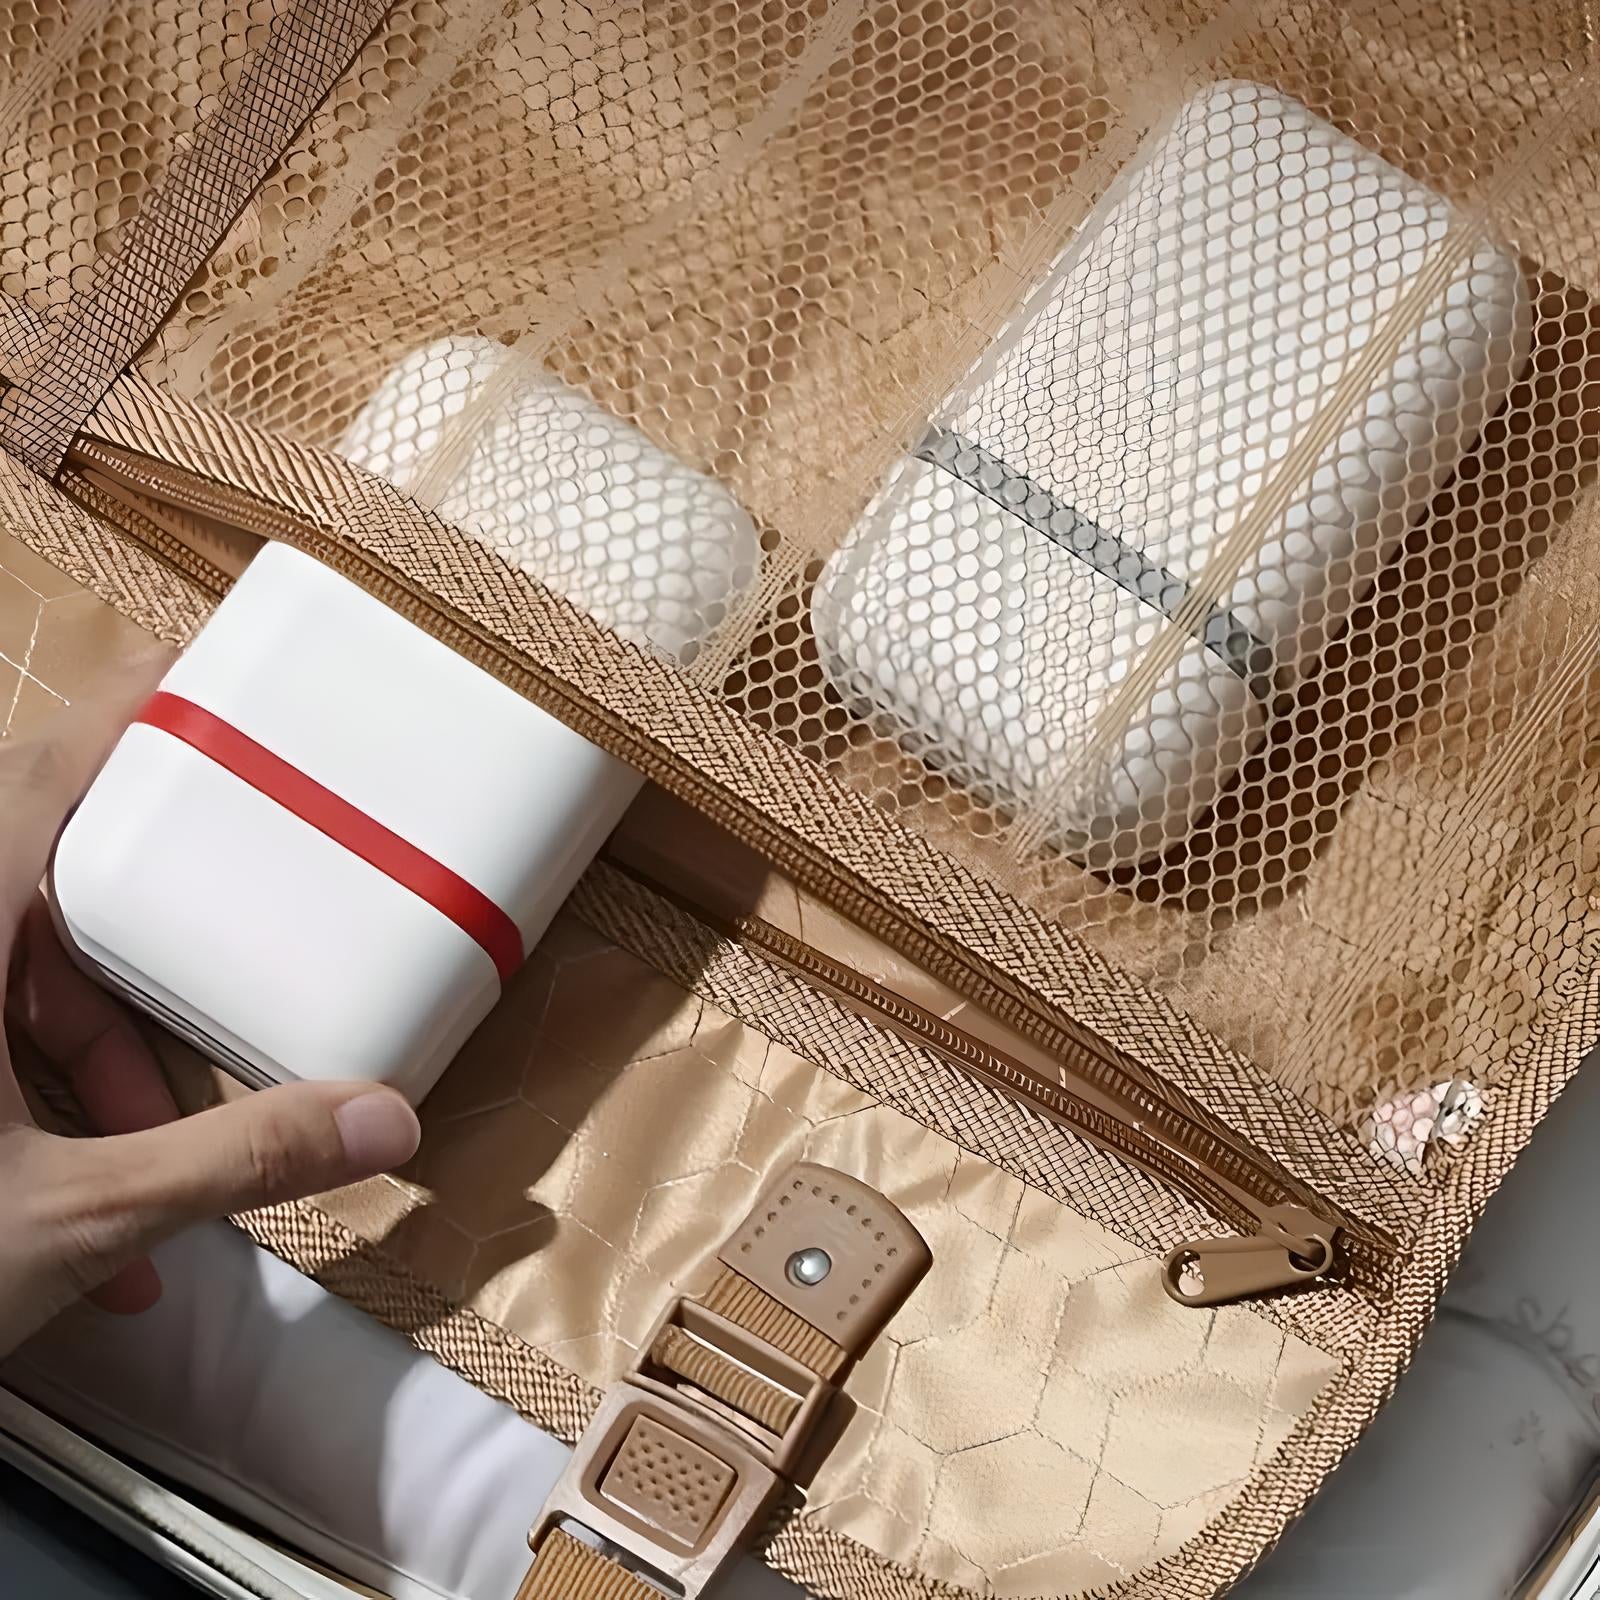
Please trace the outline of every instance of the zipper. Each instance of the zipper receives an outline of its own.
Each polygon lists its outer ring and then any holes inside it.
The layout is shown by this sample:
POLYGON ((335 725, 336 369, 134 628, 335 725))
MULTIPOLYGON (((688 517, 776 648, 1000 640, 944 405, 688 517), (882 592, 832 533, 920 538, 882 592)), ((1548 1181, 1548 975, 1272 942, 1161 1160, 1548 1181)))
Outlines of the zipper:
MULTIPOLYGON (((304 1593, 257 1564, 247 1552, 210 1530, 183 1497, 108 1451, 103 1450, 10 1389, 0 1388, 0 1434, 12 1443, 0 1456, 89 1515, 96 1515, 78 1496, 86 1497, 153 1532, 255 1600, 305 1600, 304 1593)), ((126 1541, 127 1535, 114 1526, 109 1530, 126 1541)))
POLYGON ((119 483, 94 470, 76 471, 70 468, 62 473, 59 484, 77 501, 100 518, 133 535, 163 561, 209 593, 219 597, 230 584, 230 575, 219 565, 209 560, 199 549, 198 526, 171 514, 159 518, 119 483))
POLYGON ((873 1025, 904 1039, 1170 1187, 1239 1231, 1233 1237, 1185 1239, 1166 1253, 1162 1266, 1162 1285, 1174 1300, 1189 1306, 1214 1306, 1324 1278, 1342 1262, 1350 1280, 1374 1288, 1387 1271, 1395 1246, 1384 1234, 1298 1192, 1264 1157, 1184 1116, 1168 1099, 1109 1070, 1120 1053, 1101 1040, 1099 1052, 1077 1045, 1037 1063, 976 1029, 963 1027, 759 917, 719 915, 608 853, 607 865, 680 909, 719 936, 739 943, 873 1025))
POLYGON ((1142 1064, 1083 1026, 1053 1014, 982 963, 964 955, 769 819, 714 787, 685 762, 570 688, 558 676, 501 644, 489 631, 443 606, 360 547, 256 495, 160 460, 82 437, 70 448, 60 483, 88 508, 215 595, 225 592, 231 576, 192 547, 199 517, 259 539, 285 542, 329 566, 695 808, 767 859, 793 881, 969 999, 1030 1055, 1041 1054, 1050 1071, 1031 1064, 1012 1046, 963 1029, 757 918, 730 922, 687 908, 715 931, 749 945, 829 997, 1188 1196, 1237 1233, 1230 1237, 1185 1239, 1167 1253, 1160 1274, 1168 1295, 1184 1305, 1211 1306, 1301 1285, 1339 1272, 1360 1288, 1379 1288, 1398 1250, 1393 1237, 1307 1192, 1264 1154, 1184 1104, 1170 1088, 1156 1089, 1142 1064))

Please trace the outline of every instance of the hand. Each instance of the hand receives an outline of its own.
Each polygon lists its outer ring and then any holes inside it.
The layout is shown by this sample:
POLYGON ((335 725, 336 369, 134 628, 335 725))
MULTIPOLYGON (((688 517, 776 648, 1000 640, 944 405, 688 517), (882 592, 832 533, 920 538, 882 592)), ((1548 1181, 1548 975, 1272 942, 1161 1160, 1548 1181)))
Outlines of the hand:
POLYGON ((0 744, 0 993, 9 1032, 21 1031, 60 1073, 98 1137, 64 1139, 36 1127, 18 1084, 5 1036, 0 1036, 0 1354, 8 1351, 80 1295, 88 1293, 108 1311, 135 1312, 148 1308, 161 1293, 147 1250, 189 1223, 334 1188, 396 1166, 413 1154, 420 1136, 415 1114, 394 1091, 365 1084, 299 1083, 266 1090, 181 1120, 162 1073, 127 1013, 77 969, 62 950, 38 887, 61 824, 160 671, 155 665, 134 674, 105 699, 60 713, 39 741, 0 744))

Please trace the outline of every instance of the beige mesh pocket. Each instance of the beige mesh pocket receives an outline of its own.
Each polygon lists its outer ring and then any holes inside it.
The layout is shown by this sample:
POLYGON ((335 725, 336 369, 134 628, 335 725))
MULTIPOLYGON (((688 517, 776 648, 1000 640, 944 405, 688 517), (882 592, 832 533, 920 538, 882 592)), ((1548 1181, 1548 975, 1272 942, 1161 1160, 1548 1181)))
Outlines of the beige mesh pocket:
MULTIPOLYGON (((1381 0, 1358 4, 873 0, 468 3, 401 0, 303 126, 84 432, 128 494, 146 457, 174 458, 200 489, 155 531, 128 518, 116 537, 10 464, 0 476, 7 522, 150 624, 182 634, 226 573, 185 563, 182 537, 246 495, 265 535, 304 536, 450 640, 769 854, 830 909, 893 939, 901 960, 1050 1049, 1101 1050, 1142 1094, 1342 1215, 1341 1257, 1365 1218, 1384 1238, 1347 1282, 1349 1361, 1191 1561, 1126 1579, 1129 1594, 1207 1594, 1249 1562, 1371 1416, 1417 1332, 1460 1235, 1595 1034, 1594 958, 1600 947, 1595 468, 1600 456, 1600 272, 1590 18, 1582 6, 1381 0), (397 495, 322 453, 333 449, 395 482, 397 495)), ((0 354, 8 412, 234 84, 281 6, 201 19, 193 6, 54 7, 32 0, 0 21, 12 74, 0 93, 0 354)), ((1009 1173, 1038 1143, 976 1116, 947 1131, 1009 1173)), ((1139 1184, 1101 1149, 1088 1155, 1105 1219, 1126 1228, 1139 1184)), ((829 1555, 779 1544, 774 1558, 829 1583, 829 1555)), ((993 1580, 950 1561, 891 1585, 993 1580)), ((1117 1560, 1169 1553, 1166 1530, 1117 1560)))
MULTIPOLYGON (((1441 696, 1468 695, 1490 734, 1556 715, 1516 674, 1489 667, 1530 560, 1560 540, 1589 451, 1583 290, 1586 228, 1571 183, 1588 143, 1575 93, 1582 29, 1554 14, 1510 37, 1498 8, 1471 8, 1456 26, 1417 5, 1374 6, 1348 18, 1163 7, 1095 21, 1061 9, 909 6, 533 9, 439 19, 400 7, 264 187, 255 243, 215 259, 147 357, 145 371, 199 401, 389 470, 403 434, 405 489, 611 626, 673 659, 759 742, 778 744, 1071 935, 1357 1128, 1380 1098, 1450 1079, 1463 1040, 1461 956, 1422 959, 1396 1014, 1386 987, 1419 896, 1470 901, 1470 881, 1431 888, 1408 828, 1456 828, 1455 800, 1416 825, 1386 796, 1394 764, 1449 762, 1427 721, 1441 696), (532 518, 469 516, 452 484, 489 466, 532 518), (618 454, 605 417, 637 429, 660 456, 618 454)), ((860 813, 806 783, 813 844, 847 858, 876 849, 860 813)))
POLYGON ((897 482, 823 573, 812 615, 832 680, 908 744, 1015 813, 1016 849, 1053 837, 1097 866, 1135 865, 1183 843, 1266 734, 1273 700, 1315 669, 1322 642, 1341 633, 1416 512, 1453 473, 1527 361, 1530 310, 1516 259, 1493 243, 1451 239, 1465 225, 1441 199, 1281 95, 1253 84, 1224 83, 1194 98, 1090 220, 1023 314, 935 421, 897 482))

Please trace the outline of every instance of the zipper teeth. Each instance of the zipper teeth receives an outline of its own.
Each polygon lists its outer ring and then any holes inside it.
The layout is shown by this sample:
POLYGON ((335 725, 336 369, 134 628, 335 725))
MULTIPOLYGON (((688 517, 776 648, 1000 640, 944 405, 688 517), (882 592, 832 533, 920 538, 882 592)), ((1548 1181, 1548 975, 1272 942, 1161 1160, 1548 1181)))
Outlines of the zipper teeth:
MULTIPOLYGON (((332 568, 548 711, 680 797, 775 865, 784 875, 975 1002, 993 1017, 1059 1059, 1066 1071, 1126 1105, 1133 1128, 1031 1075, 997 1062, 989 1081, 1090 1134, 1089 1123, 1103 1122, 1106 1143, 1133 1161, 1131 1145, 1156 1151, 1164 1166, 1175 1165, 1167 1147, 1179 1149, 1266 1205, 1309 1201, 1345 1232, 1347 1254, 1361 1281, 1375 1282, 1386 1272, 1397 1246, 1386 1234, 1290 1183, 1261 1154, 1236 1147, 1154 1094, 1125 1053, 1023 1000, 983 962, 955 954, 924 925, 865 889, 848 872, 759 813, 730 798, 703 775, 604 707, 578 695, 552 671, 512 652, 483 627, 424 595, 379 558, 297 516, 265 504, 253 494, 83 439, 73 446, 68 462, 93 465, 149 495, 234 524, 247 532, 289 544, 332 568), (1143 1126, 1153 1128, 1155 1137, 1139 1138, 1143 1126)), ((171 560, 177 541, 121 503, 86 486, 111 508, 107 516, 171 560)), ((1217 1191, 1201 1201, 1220 1218, 1258 1225, 1233 1199, 1217 1191)), ((189 561, 210 571, 218 595, 226 590, 228 578, 189 550, 189 561)), ((1189 1167, 1169 1181, 1186 1191, 1195 1186, 1196 1175, 1189 1167)), ((981 1071, 981 1063, 955 1049, 960 1064, 981 1071)), ((841 979, 865 983, 859 976, 836 968, 841 979)))
MULTIPOLYGON (((743 918, 714 928, 792 969, 813 985, 846 997, 893 1031, 905 1035, 1016 1100, 1034 1107, 1050 1120, 1062 1124, 1190 1196, 1217 1217, 1244 1232, 1253 1232, 1261 1221, 1185 1159, 1175 1160, 1164 1141, 1074 1095, 1068 1087, 1049 1083, 1028 1068, 985 1045, 981 1040, 779 929, 756 919, 743 918)), ((714 926, 718 920, 694 910, 692 914, 714 926)))
POLYGON ((137 456, 88 440, 80 440, 68 452, 69 464, 90 465, 159 500, 170 500, 192 513, 205 515, 233 524, 256 536, 294 543, 318 532, 312 525, 292 513, 273 508, 248 491, 203 479, 185 470, 154 465, 137 456))
MULTIPOLYGON (((760 918, 725 919, 684 901, 676 893, 611 858, 610 865, 652 893, 669 900, 712 931, 752 949, 843 1004, 858 1008, 883 1028, 909 1038, 987 1084, 1193 1199, 1215 1217, 1247 1235, 1258 1231, 1262 1220, 1207 1174, 1185 1142, 1177 1145, 1179 1156, 1161 1136, 1147 1130, 1133 1109, 1125 1120, 1081 1099, 1068 1086, 1055 1084, 971 1034, 760 918)), ((1386 1274, 1393 1247, 1341 1224, 1350 1281, 1367 1288, 1377 1288, 1386 1274)), ((1267 1205, 1279 1202, 1261 1195, 1271 1176, 1257 1171, 1236 1187, 1255 1194, 1267 1205)), ((1319 1198, 1316 1210, 1331 1210, 1319 1198)))
POLYGON ((119 497, 112 494, 81 473, 67 469, 57 479, 61 488, 96 516, 132 534, 164 562, 211 594, 220 597, 229 587, 229 579, 225 573, 183 541, 168 532, 119 497))

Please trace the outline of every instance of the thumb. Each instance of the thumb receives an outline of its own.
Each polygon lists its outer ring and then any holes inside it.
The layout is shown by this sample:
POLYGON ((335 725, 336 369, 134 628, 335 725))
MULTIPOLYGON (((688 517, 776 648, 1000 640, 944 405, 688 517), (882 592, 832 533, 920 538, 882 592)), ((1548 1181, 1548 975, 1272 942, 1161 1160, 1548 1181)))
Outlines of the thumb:
POLYGON ((421 1135, 414 1111, 394 1090, 362 1084, 300 1082, 264 1090, 198 1114, 149 1129, 110 1137, 68 1141, 77 1172, 58 1192, 71 1235, 102 1272, 120 1268, 186 1225, 340 1187, 400 1165, 415 1152, 421 1135))

